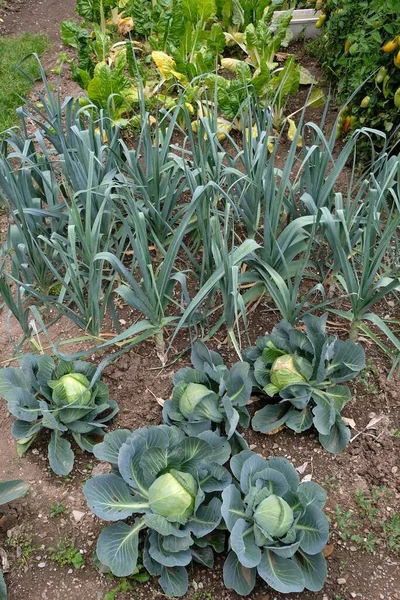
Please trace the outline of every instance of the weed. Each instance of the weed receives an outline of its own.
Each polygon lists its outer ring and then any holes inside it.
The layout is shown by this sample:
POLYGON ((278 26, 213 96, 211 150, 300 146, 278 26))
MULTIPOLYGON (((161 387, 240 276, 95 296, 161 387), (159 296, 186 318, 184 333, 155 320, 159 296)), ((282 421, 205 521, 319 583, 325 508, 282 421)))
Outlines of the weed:
POLYGON ((129 591, 133 591, 135 588, 135 584, 130 581, 126 578, 125 578, 120 581, 116 587, 109 591, 104 595, 103 600, 114 600, 116 599, 118 594, 120 593, 124 593, 129 591))
POLYGON ((353 530, 358 528, 360 525, 359 521, 355 520, 353 517, 354 514, 352 510, 343 511, 339 505, 335 505, 335 513, 337 524, 337 528, 339 533, 339 537, 344 541, 352 540, 353 542, 355 536, 353 530))
POLYGON ((68 509, 61 503, 57 502, 55 502, 50 505, 50 516, 53 517, 57 517, 62 516, 70 514, 69 513, 68 509))
POLYGON ((366 366, 361 372, 359 376, 359 381, 365 388, 370 394, 378 394, 380 390, 375 383, 379 375, 379 371, 371 357, 366 360, 366 366))
POLYGON ((193 593, 192 600, 215 600, 215 598, 214 594, 210 591, 197 590, 194 594, 193 593))
POLYGON ((324 478, 322 483, 323 487, 324 487, 331 491, 335 491, 337 487, 337 482, 336 484, 337 478, 334 476, 332 476, 326 475, 324 478))
POLYGON ((77 569, 81 568, 85 563, 84 559, 80 552, 75 546, 73 542, 66 539, 59 541, 55 549, 54 547, 49 548, 49 552, 51 560, 55 561, 62 567, 70 565, 74 566, 77 569))
POLYGON ((372 525, 375 523, 379 512, 378 508, 376 504, 380 497, 379 492, 376 488, 372 488, 370 496, 366 495, 361 489, 357 489, 355 495, 357 503, 364 517, 368 518, 372 525))
POLYGON ((26 532, 23 526, 21 526, 15 537, 7 539, 8 545, 16 549, 17 557, 20 562, 25 565, 29 565, 32 559, 32 554, 40 550, 40 547, 34 544, 34 534, 26 532))
POLYGON ((394 514, 392 518, 382 521, 381 524, 386 541, 388 547, 394 551, 400 553, 400 514, 394 514))

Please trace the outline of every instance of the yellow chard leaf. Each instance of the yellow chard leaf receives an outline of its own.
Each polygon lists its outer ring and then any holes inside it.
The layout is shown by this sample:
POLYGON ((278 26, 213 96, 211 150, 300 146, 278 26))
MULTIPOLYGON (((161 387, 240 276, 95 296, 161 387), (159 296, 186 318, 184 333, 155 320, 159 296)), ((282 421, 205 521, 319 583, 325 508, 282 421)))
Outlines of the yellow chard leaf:
MULTIPOLYGON (((287 121, 289 125, 288 132, 287 136, 290 141, 293 141, 296 135, 297 131, 297 127, 293 119, 288 118, 287 121)), ((300 135, 297 142, 297 147, 302 147, 302 138, 300 135)))
POLYGON ((167 79, 171 77, 176 66, 174 59, 165 53, 161 51, 152 51, 152 58, 156 65, 159 70, 165 79, 167 79))

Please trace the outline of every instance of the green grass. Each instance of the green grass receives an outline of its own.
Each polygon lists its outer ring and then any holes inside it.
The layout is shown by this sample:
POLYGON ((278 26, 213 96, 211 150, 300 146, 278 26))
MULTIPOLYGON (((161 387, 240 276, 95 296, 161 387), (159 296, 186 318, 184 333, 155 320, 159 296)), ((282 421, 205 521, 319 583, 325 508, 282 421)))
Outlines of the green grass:
MULTIPOLYGON (((0 38, 0 133, 15 124, 16 120, 15 109, 22 104, 19 96, 23 97, 30 91, 31 87, 30 83, 17 71, 17 65, 28 55, 33 52, 40 54, 44 52, 49 44, 48 38, 42 35, 25 34, 20 36, 6 37, 0 38)), ((37 63, 33 57, 24 63, 24 70, 31 78, 37 78, 39 74, 37 63)))

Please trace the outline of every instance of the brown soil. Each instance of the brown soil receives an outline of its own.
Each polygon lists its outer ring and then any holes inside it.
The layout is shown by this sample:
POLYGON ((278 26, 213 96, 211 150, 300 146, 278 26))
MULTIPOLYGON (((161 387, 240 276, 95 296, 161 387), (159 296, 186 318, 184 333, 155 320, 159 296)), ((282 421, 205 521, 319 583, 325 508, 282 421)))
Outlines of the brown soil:
MULTIPOLYGON (((309 476, 326 487, 329 494, 327 513, 331 520, 331 538, 327 548, 329 573, 325 589, 318 593, 291 594, 292 600, 400 600, 400 555, 391 549, 379 523, 400 512, 400 439, 395 434, 400 428, 400 410, 399 379, 387 380, 389 366, 375 346, 366 344, 366 352, 374 367, 365 381, 353 386, 353 401, 346 407, 345 416, 355 419, 357 431, 361 432, 339 457, 330 455, 323 450, 313 434, 294 435, 289 429, 267 436, 249 431, 244 434, 252 449, 266 457, 279 454, 292 460, 303 476, 309 476), (371 523, 356 501, 357 489, 367 496, 376 488, 382 490, 378 493, 377 514, 371 523), (360 548, 369 538, 369 533, 377 537, 374 551, 360 548), (374 416, 382 416, 375 429, 363 430, 374 416), (361 540, 342 539, 347 527, 361 540), (344 523, 342 514, 350 510, 354 512, 344 523), (351 527, 350 520, 359 524, 351 527)), ((0 521, 0 544, 7 552, 11 570, 6 574, 10 600, 99 600, 119 583, 100 574, 91 559, 102 523, 88 512, 81 490, 82 482, 105 466, 76 448, 75 468, 70 478, 58 478, 49 471, 45 438, 22 458, 18 459, 11 431, 12 419, 4 409, 0 414, 0 478, 22 477, 32 485, 26 497, 3 509, 0 521), (51 560, 49 549, 64 539, 72 541, 85 557, 85 566, 78 571, 69 566, 61 567, 51 560), (70 513, 59 517, 50 517, 50 505, 60 501, 70 513), (84 517, 77 523, 71 511, 83 511, 84 517)), ((146 342, 108 366, 103 377, 121 408, 111 428, 136 428, 161 422, 161 408, 156 399, 167 399, 172 387, 171 374, 183 364, 190 363, 187 355, 176 363, 161 369, 153 344, 146 342)), ((60 48, 59 23, 64 19, 74 17, 75 0, 33 2, 29 0, 13 0, 0 10, 4 20, 0 33, 14 34, 24 31, 45 32, 54 42, 44 59, 47 69, 54 65, 60 48)), ((223 588, 221 566, 219 559, 214 571, 195 567, 189 574, 191 586, 185 598, 195 600, 238 600, 239 596, 223 588)), ((10 358, 20 334, 19 326, 0 312, 0 344, 3 362, 10 358)), ((251 342, 270 329, 278 319, 262 301, 250 319, 251 342)), ((134 600, 160 600, 164 597, 155 579, 119 597, 134 600)), ((274 592, 259 581, 251 600, 283 600, 284 596, 274 592)), ((52 328, 53 337, 72 338, 79 333, 68 323, 62 321, 52 328)), ((231 363, 237 359, 225 344, 214 340, 212 345, 231 363)), ((175 340, 171 357, 189 343, 183 334, 175 340)), ((62 89, 74 94, 74 85, 65 78, 62 89)), ((6 222, 3 218, 0 231, 5 232, 6 222)), ((67 351, 78 349, 72 345, 67 351)), ((217 338, 224 340, 222 332, 217 338)))

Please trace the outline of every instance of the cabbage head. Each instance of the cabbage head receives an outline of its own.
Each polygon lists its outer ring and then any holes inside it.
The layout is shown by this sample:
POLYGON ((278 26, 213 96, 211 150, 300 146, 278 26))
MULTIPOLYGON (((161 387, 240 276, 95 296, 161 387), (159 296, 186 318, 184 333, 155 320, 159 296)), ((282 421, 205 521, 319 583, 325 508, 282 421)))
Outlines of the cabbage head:
POLYGON ((89 390, 90 383, 86 376, 80 373, 70 373, 61 377, 58 381, 49 383, 50 386, 57 395, 65 400, 65 404, 71 404, 86 405, 90 404, 92 397, 91 389, 89 390))
POLYGON ((270 373, 270 381, 279 391, 289 385, 300 383, 305 383, 306 379, 297 370, 294 363, 293 355, 287 354, 277 358, 272 365, 270 373))
POLYGON ((282 537, 289 530, 293 523, 293 511, 286 501, 276 495, 270 495, 259 504, 254 514, 254 519, 260 529, 272 537, 282 537))
POLYGON ((153 512, 162 516, 168 520, 174 522, 177 518, 184 519, 193 516, 195 500, 198 489, 195 479, 192 475, 171 469, 171 472, 162 475, 156 479, 150 487, 148 492, 150 508, 153 512))

